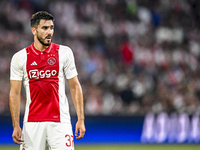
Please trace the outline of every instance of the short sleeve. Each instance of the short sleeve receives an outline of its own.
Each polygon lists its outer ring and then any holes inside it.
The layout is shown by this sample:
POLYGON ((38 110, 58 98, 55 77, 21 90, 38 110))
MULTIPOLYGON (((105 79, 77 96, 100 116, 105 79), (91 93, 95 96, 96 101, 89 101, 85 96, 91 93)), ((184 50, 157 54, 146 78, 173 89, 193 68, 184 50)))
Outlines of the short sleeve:
POLYGON ((20 80, 20 82, 23 78, 24 73, 23 75, 23 69, 22 65, 23 65, 21 62, 21 58, 17 57, 20 56, 16 53, 12 58, 11 60, 10 71, 10 80, 20 80))
POLYGON ((78 75, 75 64, 74 56, 72 51, 69 47, 68 49, 67 58, 64 65, 64 72, 67 79, 73 78, 74 77, 78 75))

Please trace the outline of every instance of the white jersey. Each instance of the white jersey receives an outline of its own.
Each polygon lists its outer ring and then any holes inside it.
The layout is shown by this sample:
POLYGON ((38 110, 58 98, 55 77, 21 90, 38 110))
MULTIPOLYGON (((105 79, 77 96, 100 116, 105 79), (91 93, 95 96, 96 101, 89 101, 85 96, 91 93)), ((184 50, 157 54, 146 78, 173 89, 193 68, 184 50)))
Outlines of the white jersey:
POLYGON ((69 47, 55 44, 51 42, 51 45, 45 50, 41 52, 34 48, 33 44, 30 46, 21 50, 14 55, 11 62, 11 69, 10 80, 16 80, 23 81, 24 86, 26 91, 26 106, 24 118, 24 122, 44 122, 48 121, 53 122, 69 122, 70 124, 70 119, 68 101, 65 92, 65 78, 69 79, 77 76, 77 71, 75 66, 74 57, 72 51, 69 47))

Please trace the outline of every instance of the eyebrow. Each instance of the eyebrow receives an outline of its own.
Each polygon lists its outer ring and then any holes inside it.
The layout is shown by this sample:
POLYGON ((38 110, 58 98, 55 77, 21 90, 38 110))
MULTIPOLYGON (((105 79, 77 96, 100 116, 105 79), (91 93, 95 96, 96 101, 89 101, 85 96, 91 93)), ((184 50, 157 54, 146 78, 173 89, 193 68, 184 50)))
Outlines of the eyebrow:
POLYGON ((47 27, 47 28, 50 27, 54 27, 54 25, 49 25, 51 26, 42 26, 42 28, 47 27))

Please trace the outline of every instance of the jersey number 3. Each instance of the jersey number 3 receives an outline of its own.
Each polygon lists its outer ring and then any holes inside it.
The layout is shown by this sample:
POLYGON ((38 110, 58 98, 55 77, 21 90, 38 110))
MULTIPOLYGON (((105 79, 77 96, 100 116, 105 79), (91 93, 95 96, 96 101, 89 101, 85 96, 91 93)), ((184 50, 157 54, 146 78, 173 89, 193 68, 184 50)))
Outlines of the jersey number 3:
POLYGON ((67 147, 71 147, 72 146, 73 148, 73 135, 65 135, 65 138, 67 138, 67 142, 66 145, 67 147))

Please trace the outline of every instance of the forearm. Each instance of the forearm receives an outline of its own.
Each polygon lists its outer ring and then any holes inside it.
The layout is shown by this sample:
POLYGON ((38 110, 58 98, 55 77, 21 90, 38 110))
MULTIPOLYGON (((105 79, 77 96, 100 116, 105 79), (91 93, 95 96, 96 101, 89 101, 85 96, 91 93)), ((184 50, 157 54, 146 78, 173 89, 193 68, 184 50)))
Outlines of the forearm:
POLYGON ((10 90, 10 94, 9 98, 10 96, 10 102, 9 100, 10 106, 10 110, 12 119, 13 127, 21 126, 19 125, 20 109, 20 102, 21 98, 20 94, 17 94, 11 91, 10 90))
POLYGON ((84 120, 84 109, 83 94, 82 89, 80 84, 77 84, 75 85, 71 88, 70 89, 72 98, 77 114, 78 120, 84 120))

